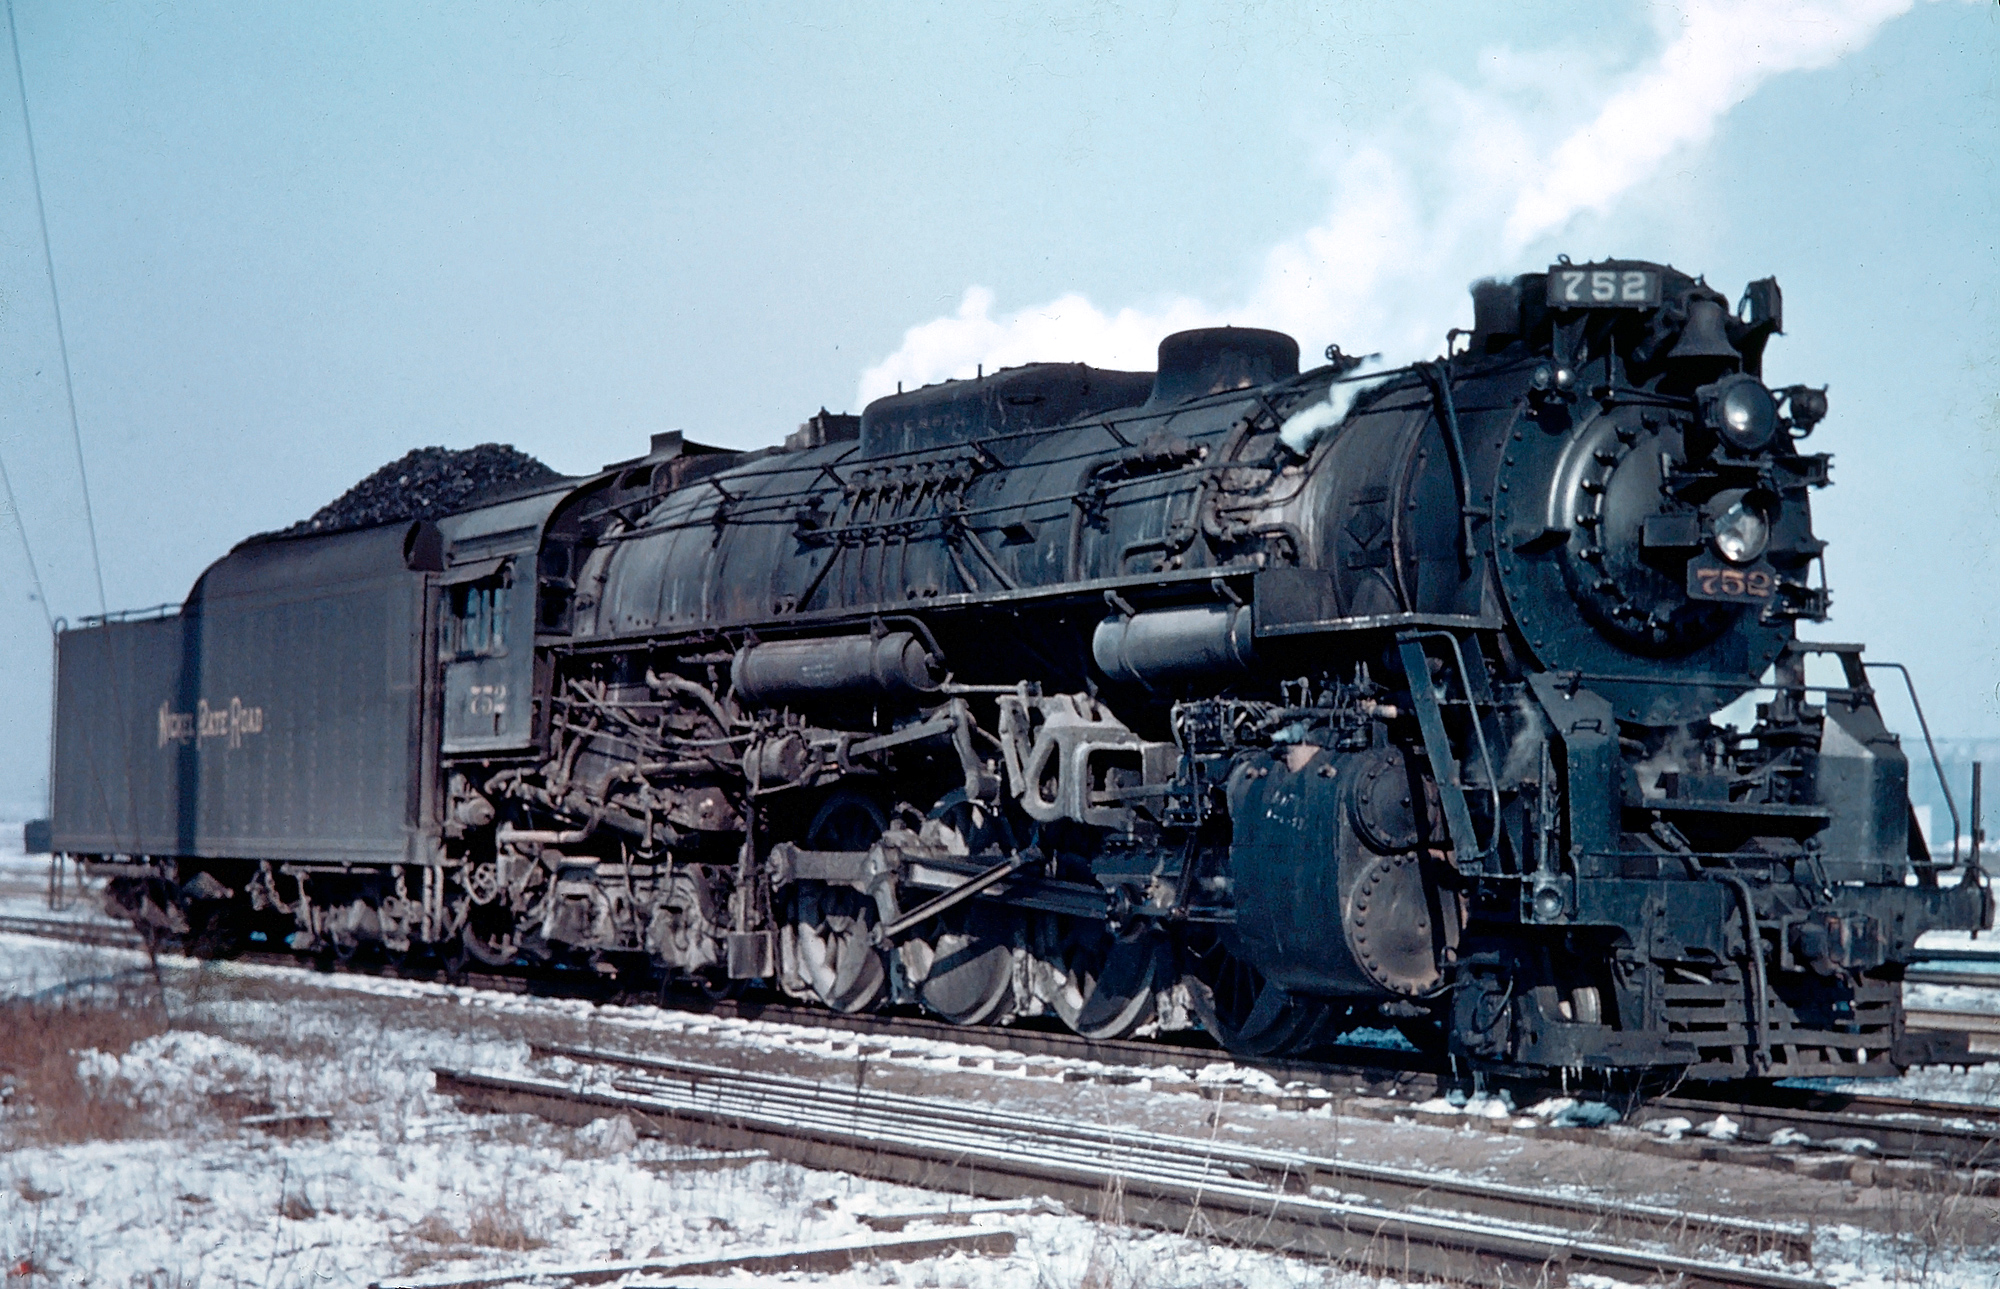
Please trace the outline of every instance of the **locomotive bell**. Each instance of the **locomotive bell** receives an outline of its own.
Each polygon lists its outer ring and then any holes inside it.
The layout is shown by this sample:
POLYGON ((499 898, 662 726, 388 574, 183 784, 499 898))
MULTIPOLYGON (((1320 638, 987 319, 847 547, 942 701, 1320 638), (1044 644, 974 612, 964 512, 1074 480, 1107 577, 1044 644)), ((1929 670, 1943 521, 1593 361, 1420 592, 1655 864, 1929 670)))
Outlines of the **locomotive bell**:
POLYGON ((1696 297, 1689 300, 1687 307, 1687 320, 1669 357, 1674 362, 1692 360, 1705 362, 1720 359, 1735 363, 1740 361, 1740 354, 1728 339, 1726 328, 1726 312, 1722 303, 1714 299, 1696 297))

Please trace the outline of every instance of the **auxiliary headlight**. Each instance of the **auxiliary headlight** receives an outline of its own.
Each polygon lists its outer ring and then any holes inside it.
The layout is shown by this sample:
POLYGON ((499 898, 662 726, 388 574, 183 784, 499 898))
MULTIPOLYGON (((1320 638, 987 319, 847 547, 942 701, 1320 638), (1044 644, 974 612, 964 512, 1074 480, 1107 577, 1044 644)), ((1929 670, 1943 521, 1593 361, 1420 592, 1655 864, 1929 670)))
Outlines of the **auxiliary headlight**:
POLYGON ((1753 452, 1763 448, 1771 441, 1777 426, 1777 409, 1775 397, 1756 377, 1736 375, 1698 391, 1702 396, 1705 419, 1729 444, 1741 451, 1753 452))
POLYGON ((1717 551, 1724 559, 1737 564, 1749 564, 1761 558, 1770 544, 1770 522, 1763 510, 1744 495, 1738 498, 1713 519, 1714 544, 1717 551))

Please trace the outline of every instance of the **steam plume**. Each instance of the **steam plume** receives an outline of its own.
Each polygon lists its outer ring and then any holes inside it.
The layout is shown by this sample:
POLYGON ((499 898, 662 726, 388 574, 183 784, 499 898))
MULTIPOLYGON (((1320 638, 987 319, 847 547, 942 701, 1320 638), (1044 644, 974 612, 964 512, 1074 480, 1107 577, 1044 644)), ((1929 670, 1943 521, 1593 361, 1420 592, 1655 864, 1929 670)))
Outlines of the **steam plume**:
POLYGON ((1741 0, 1737 3, 1689 3, 1659 12, 1659 51, 1639 67, 1604 75, 1596 92, 1557 106, 1527 105, 1519 85, 1537 81, 1523 72, 1543 59, 1496 50, 1484 61, 1496 71, 1476 89, 1440 80, 1423 99, 1442 106, 1395 127, 1401 142, 1360 148, 1339 163, 1329 211, 1321 223, 1271 249, 1244 300, 1224 307, 1185 297, 1107 312, 1077 292, 1018 311, 996 313, 994 294, 981 286, 968 287, 955 313, 909 328, 899 349, 861 374, 859 402, 906 387, 1034 360, 1085 361, 1108 367, 1150 369, 1159 338, 1187 327, 1228 324, 1278 327, 1313 345, 1328 340, 1385 351, 1394 362, 1436 353, 1446 325, 1463 320, 1465 285, 1480 274, 1519 270, 1583 215, 1606 215, 1680 151, 1706 143, 1723 117, 1776 75, 1828 66, 1867 43, 1884 23, 1909 9, 1914 0, 1741 0))

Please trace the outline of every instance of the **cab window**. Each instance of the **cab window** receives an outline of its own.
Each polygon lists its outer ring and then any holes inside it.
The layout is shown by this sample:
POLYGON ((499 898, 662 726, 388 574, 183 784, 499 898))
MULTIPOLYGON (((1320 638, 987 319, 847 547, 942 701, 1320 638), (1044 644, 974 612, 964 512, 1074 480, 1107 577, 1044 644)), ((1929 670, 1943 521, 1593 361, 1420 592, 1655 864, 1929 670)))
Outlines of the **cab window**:
POLYGON ((448 612, 445 623, 444 653, 451 660, 502 656, 506 653, 508 584, 510 580, 503 571, 491 577, 448 587, 448 612))

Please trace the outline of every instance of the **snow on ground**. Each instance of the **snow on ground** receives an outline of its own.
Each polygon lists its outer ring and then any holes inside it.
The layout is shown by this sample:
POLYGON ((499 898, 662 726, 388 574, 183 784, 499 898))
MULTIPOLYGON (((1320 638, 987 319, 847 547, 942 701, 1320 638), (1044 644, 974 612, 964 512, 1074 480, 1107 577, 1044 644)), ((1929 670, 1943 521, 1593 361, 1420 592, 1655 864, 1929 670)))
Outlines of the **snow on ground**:
POLYGON ((23 843, 23 825, 16 823, 0 823, 0 914, 25 917, 99 919, 103 917, 97 882, 85 882, 79 869, 65 863, 55 909, 50 908, 51 857, 44 855, 26 855, 23 843))
MULTIPOLYGON (((1935 1009, 1979 1013, 2000 1012, 2000 976, 1996 976, 1994 987, 1962 985, 1905 984, 1905 1006, 1917 1009, 1935 1009)), ((1963 963, 1948 963, 1953 970, 1963 967, 1963 963)))
MULTIPOLYGON (((436 1021, 388 1024, 395 1000, 448 1002, 483 1020, 482 1034, 554 1013, 608 1029, 702 1037, 725 1049, 832 1055, 854 1043, 854 1035, 812 1027, 495 993, 445 984, 162 957, 158 983, 145 955, 0 935, 0 998, 83 1001, 119 989, 165 1002, 178 1027, 118 1055, 86 1054, 79 1063, 95 1086, 143 1106, 146 1130, 130 1139, 17 1146, 1 1109, 0 1258, 38 1268, 22 1285, 362 1285, 384 1275, 650 1257, 706 1256, 746 1247, 866 1236, 860 1212, 936 1206, 943 1197, 764 1160, 730 1167, 689 1160, 665 1143, 622 1141, 606 1122, 580 1131, 518 1117, 465 1115, 431 1089, 433 1064, 502 1072, 527 1069, 527 1043, 471 1038, 436 1021), (237 1120, 263 1108, 329 1113, 328 1135, 279 1140, 237 1120), (281 982, 297 1001, 286 1006, 236 997, 240 986, 281 982), (377 1002, 365 1023, 356 1019, 358 998, 377 1002)), ((1351 1279, 1309 1264, 1046 1214, 1005 1218, 1023 1237, 1012 1258, 954 1258, 860 1269, 814 1283, 1055 1286, 1347 1284, 1351 1279)), ((886 1056, 908 1066, 1020 1079, 1109 1072, 1146 1086, 1227 1084, 1275 1092, 1267 1073, 1186 1058, 1135 1071, 1057 1057, 1005 1055, 982 1043, 896 1037, 886 1056)), ((1910 1282, 1910 1262, 1864 1230, 1824 1228, 1818 1274, 1844 1287, 1910 1282)), ((1852 1090, 2000 1106, 2000 1069, 1920 1068, 1897 1080, 1851 1082, 1852 1090)), ((48 859, 20 855, 18 829, 0 830, 0 911, 42 916, 48 859)), ((1918 1006, 2000 1005, 2000 992, 1922 987, 1910 991, 1918 1006)), ((1417 1107, 1436 1114, 1506 1117, 1509 1107, 1476 1103, 1417 1107)))
MULTIPOLYGON (((432 1066, 524 1071, 528 1045, 402 1022, 393 1008, 356 1009, 353 989, 307 991, 289 1003, 231 997, 226 981, 169 967, 165 1002, 178 1024, 117 1054, 86 1050, 77 1059, 83 1081, 93 1092, 140 1106, 144 1123, 130 1138, 56 1144, 18 1144, 22 1107, 0 1110, 0 1256, 30 1286, 361 1286, 384 1276, 637 1258, 719 1256, 739 1248, 869 1237, 861 1213, 938 1207, 947 1197, 761 1159, 722 1166, 661 1142, 634 1140, 628 1125, 608 1120, 577 1130, 522 1116, 465 1115, 433 1090, 432 1066), (248 1113, 320 1112, 330 1116, 325 1134, 284 1138, 239 1122, 248 1113)), ((1018 1230, 1018 1250, 1009 1258, 951 1257, 806 1278, 827 1285, 1053 1286, 1240 1285, 1255 1289, 1364 1282, 1303 1263, 1045 1213, 982 1219, 1018 1230)), ((118 979, 137 954, 75 950, 7 936, 0 939, 1 997, 50 988, 61 977, 118 979)), ((61 995, 79 1004, 110 983, 61 995)))
POLYGON ((1914 1008, 1945 1009, 1968 1012, 2000 1012, 2000 935, 1989 932, 1926 932, 1916 941, 1920 949, 1941 950, 1982 955, 1979 959, 1939 961, 1932 965, 1939 969, 1994 975, 1995 988, 1914 984, 1905 988, 1905 1004, 1914 1008))
MULTIPOLYGON (((384 1276, 640 1258, 710 1257, 740 1248, 867 1237, 864 1212, 937 1207, 946 1197, 765 1160, 721 1166, 660 1142, 638 1141, 613 1120, 574 1130, 522 1116, 466 1115, 435 1092, 429 1070, 438 1065, 506 1073, 530 1070, 528 1043, 505 1035, 539 1016, 574 1012, 606 1027, 704 1034, 720 1049, 826 1049, 853 1037, 823 1030, 511 996, 434 984, 163 959, 166 1006, 178 1024, 119 1053, 84 1052, 77 1065, 88 1086, 141 1107, 143 1130, 120 1140, 18 1145, 0 1158, 0 1256, 38 1269, 23 1285, 357 1287, 384 1276), (245 1114, 317 1112, 330 1116, 326 1135, 282 1139, 240 1122, 245 1114)), ((1044 1213, 981 1219, 1020 1231, 1018 1252, 1007 1258, 955 1257, 806 1278, 828 1285, 1051 1286, 1285 1286, 1368 1283, 1313 1265, 1044 1213)), ((161 996, 140 954, 0 936, 0 998, 63 988, 63 981, 99 981, 50 996, 78 1002, 116 992, 144 1007, 161 996)), ((1823 1229, 1816 1273, 1840 1286, 1962 1282, 1967 1265, 1915 1277, 1911 1254, 1864 1230, 1823 1229)), ((962 1072, 975 1045, 908 1040, 907 1060, 962 1072)), ((1188 1078, 1255 1082, 1254 1073, 1219 1065, 1188 1078)), ((8 1113, 0 1109, 0 1144, 8 1144, 8 1113)))
MULTIPOLYGON (((857 1041, 852 1033, 806 1025, 666 1011, 654 1007, 594 1003, 587 1000, 532 997, 444 983, 353 974, 324 974, 256 963, 212 962, 198 965, 204 978, 217 984, 249 979, 279 981, 296 988, 404 999, 444 999, 495 1016, 566 1015, 616 1030, 713 1037, 733 1047, 828 1055, 857 1041)), ((902 1036, 875 1038, 891 1059, 919 1068, 978 1069, 1011 1078, 1108 1075, 1146 1085, 1188 1084, 1236 1086, 1274 1094, 1281 1087, 1267 1072, 1194 1053, 1193 1059, 1175 1065, 1171 1049, 1163 1049, 1159 1066, 1135 1067, 1055 1056, 1003 1053, 990 1044, 902 1036)), ((65 980, 145 972, 147 960, 142 951, 52 946, 46 941, 0 934, 0 997, 60 988, 65 980)), ((176 971, 195 968, 193 960, 162 954, 161 964, 176 971)))
POLYGON ((1969 950, 1992 956, 1995 963, 2000 963, 2000 935, 1993 931, 1928 931, 1921 934, 1915 943, 1919 949, 1940 949, 1969 950))

